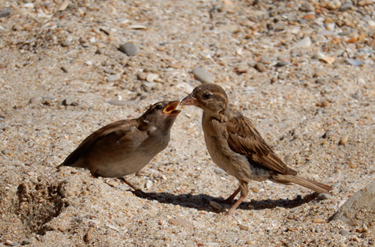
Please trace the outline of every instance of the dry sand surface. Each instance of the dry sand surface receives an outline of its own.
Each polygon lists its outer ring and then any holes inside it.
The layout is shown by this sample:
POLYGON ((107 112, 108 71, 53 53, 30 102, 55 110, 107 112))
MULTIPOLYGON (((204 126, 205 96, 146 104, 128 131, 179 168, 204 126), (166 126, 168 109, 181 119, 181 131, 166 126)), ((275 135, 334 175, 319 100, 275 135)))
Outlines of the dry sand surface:
POLYGON ((0 1, 0 214, 0 245, 65 246, 366 246, 375 244, 373 225, 350 225, 330 219, 343 203, 354 193, 374 180, 375 94, 374 74, 375 62, 375 6, 372 0, 347 1, 284 1, 206 0, 194 1, 158 0, 103 0, 46 0, 26 1, 0 1), (126 178, 145 191, 144 195, 133 193, 128 186, 115 179, 93 177, 87 170, 65 167, 59 171, 55 168, 93 131, 116 120, 138 117, 151 104, 161 100, 183 99, 200 82, 193 77, 192 70, 199 67, 205 69, 202 80, 210 80, 209 76, 227 91, 231 104, 252 120, 263 136, 286 163, 301 175, 333 186, 332 195, 315 195, 312 191, 296 185, 285 186, 269 182, 251 182, 249 196, 231 217, 223 215, 231 205, 214 203, 213 200, 229 196, 237 187, 236 179, 227 175, 212 162, 205 146, 200 122, 201 111, 193 107, 185 107, 173 126, 169 146, 152 160, 138 176, 130 175, 126 178), (127 55, 117 48, 128 42, 134 43, 127 55))

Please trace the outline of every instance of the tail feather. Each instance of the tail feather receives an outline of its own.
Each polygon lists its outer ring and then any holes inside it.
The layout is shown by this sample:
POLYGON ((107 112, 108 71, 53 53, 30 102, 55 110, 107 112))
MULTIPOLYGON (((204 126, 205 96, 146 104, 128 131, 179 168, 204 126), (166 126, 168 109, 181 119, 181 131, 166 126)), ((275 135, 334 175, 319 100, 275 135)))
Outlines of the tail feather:
POLYGON ((287 175, 279 174, 277 175, 272 177, 272 180, 278 183, 288 184, 293 183, 297 184, 315 191, 319 193, 329 193, 330 190, 332 190, 332 187, 312 180, 292 175, 287 175))

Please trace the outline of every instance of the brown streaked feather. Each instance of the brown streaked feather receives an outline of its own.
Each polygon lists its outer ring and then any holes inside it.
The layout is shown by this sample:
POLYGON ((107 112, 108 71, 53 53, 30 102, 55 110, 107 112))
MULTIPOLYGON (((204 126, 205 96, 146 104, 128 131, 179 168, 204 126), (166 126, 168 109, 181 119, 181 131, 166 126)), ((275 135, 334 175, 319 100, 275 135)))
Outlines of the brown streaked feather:
POLYGON ((89 135, 64 161, 61 165, 57 167, 64 166, 72 166, 76 162, 82 157, 84 157, 93 145, 101 140, 102 138, 107 136, 112 133, 117 135, 119 138, 125 135, 125 133, 131 131, 133 127, 137 126, 137 120, 121 120, 116 122, 115 122, 105 126, 89 135))
POLYGON ((272 150, 260 134, 255 128, 252 123, 249 119, 243 116, 237 116, 229 119, 227 123, 228 137, 228 143, 231 149, 236 152, 245 155, 248 159, 250 163, 254 163, 254 162, 271 170, 284 174, 296 175, 298 173, 292 169, 288 168, 284 163, 272 150))

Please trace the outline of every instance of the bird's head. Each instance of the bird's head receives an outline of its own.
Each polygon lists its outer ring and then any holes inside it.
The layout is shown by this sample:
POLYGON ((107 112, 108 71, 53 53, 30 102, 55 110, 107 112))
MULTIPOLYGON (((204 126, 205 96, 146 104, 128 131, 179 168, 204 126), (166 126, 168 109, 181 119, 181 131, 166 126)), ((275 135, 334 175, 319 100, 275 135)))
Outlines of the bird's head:
POLYGON ((172 126, 177 116, 181 111, 176 109, 180 101, 176 100, 178 101, 164 101, 156 103, 150 106, 148 110, 140 117, 141 122, 142 120, 142 125, 159 129, 169 130, 172 126))
POLYGON ((196 106, 200 108, 207 114, 215 118, 221 118, 220 116, 226 111, 228 102, 227 94, 225 92, 223 88, 216 84, 209 83, 211 84, 205 83, 207 84, 202 84, 194 89, 192 93, 186 97, 181 101, 181 105, 192 105, 196 106))

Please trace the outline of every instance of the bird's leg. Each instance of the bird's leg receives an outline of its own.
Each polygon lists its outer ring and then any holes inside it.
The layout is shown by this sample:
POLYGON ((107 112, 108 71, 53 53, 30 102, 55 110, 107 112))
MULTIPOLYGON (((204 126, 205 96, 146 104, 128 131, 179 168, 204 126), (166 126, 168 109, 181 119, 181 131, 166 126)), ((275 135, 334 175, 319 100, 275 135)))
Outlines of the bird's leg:
POLYGON ((119 179, 120 179, 124 182, 129 186, 135 190, 136 191, 140 191, 141 192, 143 191, 139 189, 126 180, 124 177, 120 177, 119 179))
POLYGON ((240 204, 247 196, 249 193, 249 191, 247 182, 241 181, 240 180, 240 185, 239 189, 234 192, 228 199, 230 199, 233 195, 237 195, 239 191, 241 191, 241 195, 239 199, 237 201, 230 209, 226 214, 227 215, 232 215, 236 209, 240 204))
POLYGON ((223 203, 232 204, 234 199, 241 190, 241 187, 239 187, 234 193, 225 200, 224 199, 223 203))

